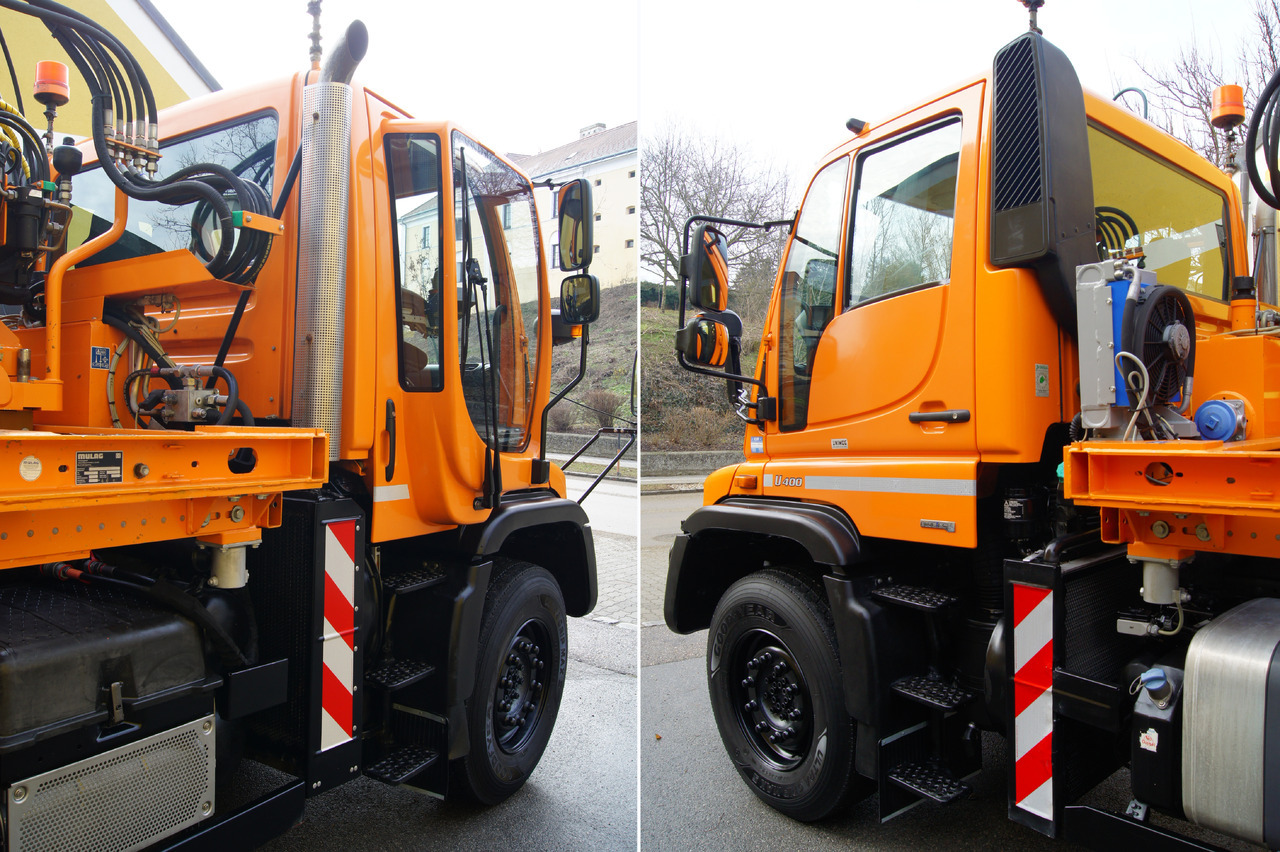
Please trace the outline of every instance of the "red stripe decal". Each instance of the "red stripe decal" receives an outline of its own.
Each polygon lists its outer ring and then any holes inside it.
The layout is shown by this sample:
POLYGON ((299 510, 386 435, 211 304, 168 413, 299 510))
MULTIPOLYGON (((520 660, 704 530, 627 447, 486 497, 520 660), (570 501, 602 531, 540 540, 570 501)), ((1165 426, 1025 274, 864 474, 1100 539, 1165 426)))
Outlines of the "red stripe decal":
POLYGON ((1052 644, 1048 644, 1037 653, 1019 672, 1015 673, 1014 710, 1015 716, 1019 715, 1052 685, 1052 644))
POLYGON ((343 684, 333 672, 327 666, 323 666, 322 687, 322 707, 347 734, 351 734, 353 722, 353 697, 349 686, 343 684))
POLYGON ((332 532, 336 540, 342 547, 348 557, 354 564, 355 558, 354 544, 355 520, 328 523, 327 528, 332 532))
POLYGON ((1051 778, 1052 732, 1034 746, 1017 761, 1015 769, 1015 802, 1021 802, 1051 778))
POLYGON ((1015 627, 1020 623, 1049 595, 1051 590, 1028 586, 1016 582, 1013 586, 1013 599, 1014 623, 1015 627))
POLYGON ((328 623, 343 639, 350 648, 354 649, 354 614, 353 605, 349 602, 338 588, 331 576, 326 572, 325 579, 324 602, 324 616, 328 623))

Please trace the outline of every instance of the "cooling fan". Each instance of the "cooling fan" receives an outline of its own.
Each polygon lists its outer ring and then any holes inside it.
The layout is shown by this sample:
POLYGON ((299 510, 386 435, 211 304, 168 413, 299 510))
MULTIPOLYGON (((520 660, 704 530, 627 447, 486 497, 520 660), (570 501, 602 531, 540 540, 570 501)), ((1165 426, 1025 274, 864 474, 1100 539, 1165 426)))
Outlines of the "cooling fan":
POLYGON ((1125 307, 1123 349, 1140 359, 1147 370, 1149 381, 1146 405, 1168 405, 1187 389, 1187 381, 1193 374, 1195 350, 1195 317, 1190 301, 1182 290, 1172 286, 1157 285, 1145 288, 1136 301, 1125 307))

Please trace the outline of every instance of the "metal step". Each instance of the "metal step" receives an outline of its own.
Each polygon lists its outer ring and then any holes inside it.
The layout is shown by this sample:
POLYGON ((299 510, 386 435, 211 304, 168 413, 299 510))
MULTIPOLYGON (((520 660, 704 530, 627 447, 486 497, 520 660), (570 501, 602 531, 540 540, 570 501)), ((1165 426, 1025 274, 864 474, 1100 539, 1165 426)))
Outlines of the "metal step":
POLYGON ((405 594, 427 588, 444 580, 446 576, 443 566, 436 563, 428 563, 419 568, 395 574, 385 575, 383 581, 386 589, 396 594, 405 594))
POLYGON ((954 710, 976 697, 973 693, 951 685, 940 680, 924 676, 911 676, 900 679, 892 684, 893 691, 909 699, 930 707, 946 711, 954 710))
POLYGON ((898 605, 924 612, 933 612, 954 604, 958 602, 958 598, 926 588, 897 584, 875 588, 871 593, 872 597, 887 603, 898 605))
POLYGON ((968 797, 972 793, 972 789, 968 784, 956 779, 945 769, 917 762, 908 762, 895 767, 889 771, 889 779, 896 785, 930 800, 944 804, 968 797))
POLYGON ((365 769, 364 774, 373 779, 389 784, 400 784, 412 778, 434 763, 438 758, 438 753, 432 750, 414 746, 397 748, 381 760, 365 769))
POLYGON ((389 660, 375 670, 366 674, 365 679, 372 685, 389 691, 403 688, 421 680, 434 671, 434 666, 420 660, 389 660))

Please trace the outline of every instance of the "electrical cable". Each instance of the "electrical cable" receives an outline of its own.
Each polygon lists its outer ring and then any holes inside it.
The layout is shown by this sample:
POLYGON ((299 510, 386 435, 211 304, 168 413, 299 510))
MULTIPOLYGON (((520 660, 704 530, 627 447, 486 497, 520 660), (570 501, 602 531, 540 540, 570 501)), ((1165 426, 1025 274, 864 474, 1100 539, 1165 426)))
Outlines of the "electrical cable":
POLYGON ((14 91, 15 99, 19 114, 24 112, 21 89, 16 73, 14 64, 2 30, 0 30, 0 50, 2 50, 6 61, 14 91))
MULTIPOLYGON (((1141 392, 1137 406, 1133 409, 1133 414, 1122 436, 1122 441, 1131 441, 1130 434, 1135 428, 1139 417, 1145 410, 1149 384, 1149 378, 1146 367, 1139 358, 1127 351, 1120 351, 1115 357, 1116 369, 1121 370, 1120 362, 1122 358, 1127 358, 1133 361, 1138 367, 1138 371, 1134 371, 1125 376, 1127 380, 1136 376, 1142 379, 1141 392)), ((1150 423, 1150 416, 1148 412, 1148 420, 1150 423)))

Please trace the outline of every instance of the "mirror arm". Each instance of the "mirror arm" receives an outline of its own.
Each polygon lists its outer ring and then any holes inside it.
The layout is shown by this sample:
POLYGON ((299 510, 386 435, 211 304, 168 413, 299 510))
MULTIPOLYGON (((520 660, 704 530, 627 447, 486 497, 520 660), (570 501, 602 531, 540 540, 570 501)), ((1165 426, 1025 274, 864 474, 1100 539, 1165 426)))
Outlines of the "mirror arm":
POLYGON ((739 382, 756 386, 767 393, 767 388, 762 381, 745 375, 710 369, 688 362, 683 353, 677 350, 676 354, 679 365, 692 372, 725 380, 739 382))
MULTIPOLYGON (((683 232, 682 255, 688 255, 691 251, 690 241, 692 234, 692 230, 696 223, 703 222, 748 228, 763 229, 767 231, 784 225, 794 230, 795 218, 758 223, 721 217, 697 215, 691 217, 686 221, 683 232)), ((688 279, 681 275, 681 288, 679 302, 679 328, 683 328, 685 324, 685 306, 688 284, 688 279)), ((681 358, 682 365, 689 369, 694 369, 685 364, 681 358)))
POLYGON ((547 425, 549 411, 565 397, 571 390, 577 386, 584 376, 587 364, 587 351, 589 340, 589 325, 582 325, 579 367, 576 376, 552 398, 544 406, 541 418, 541 439, 538 460, 539 464, 546 460, 547 437, 547 425))

